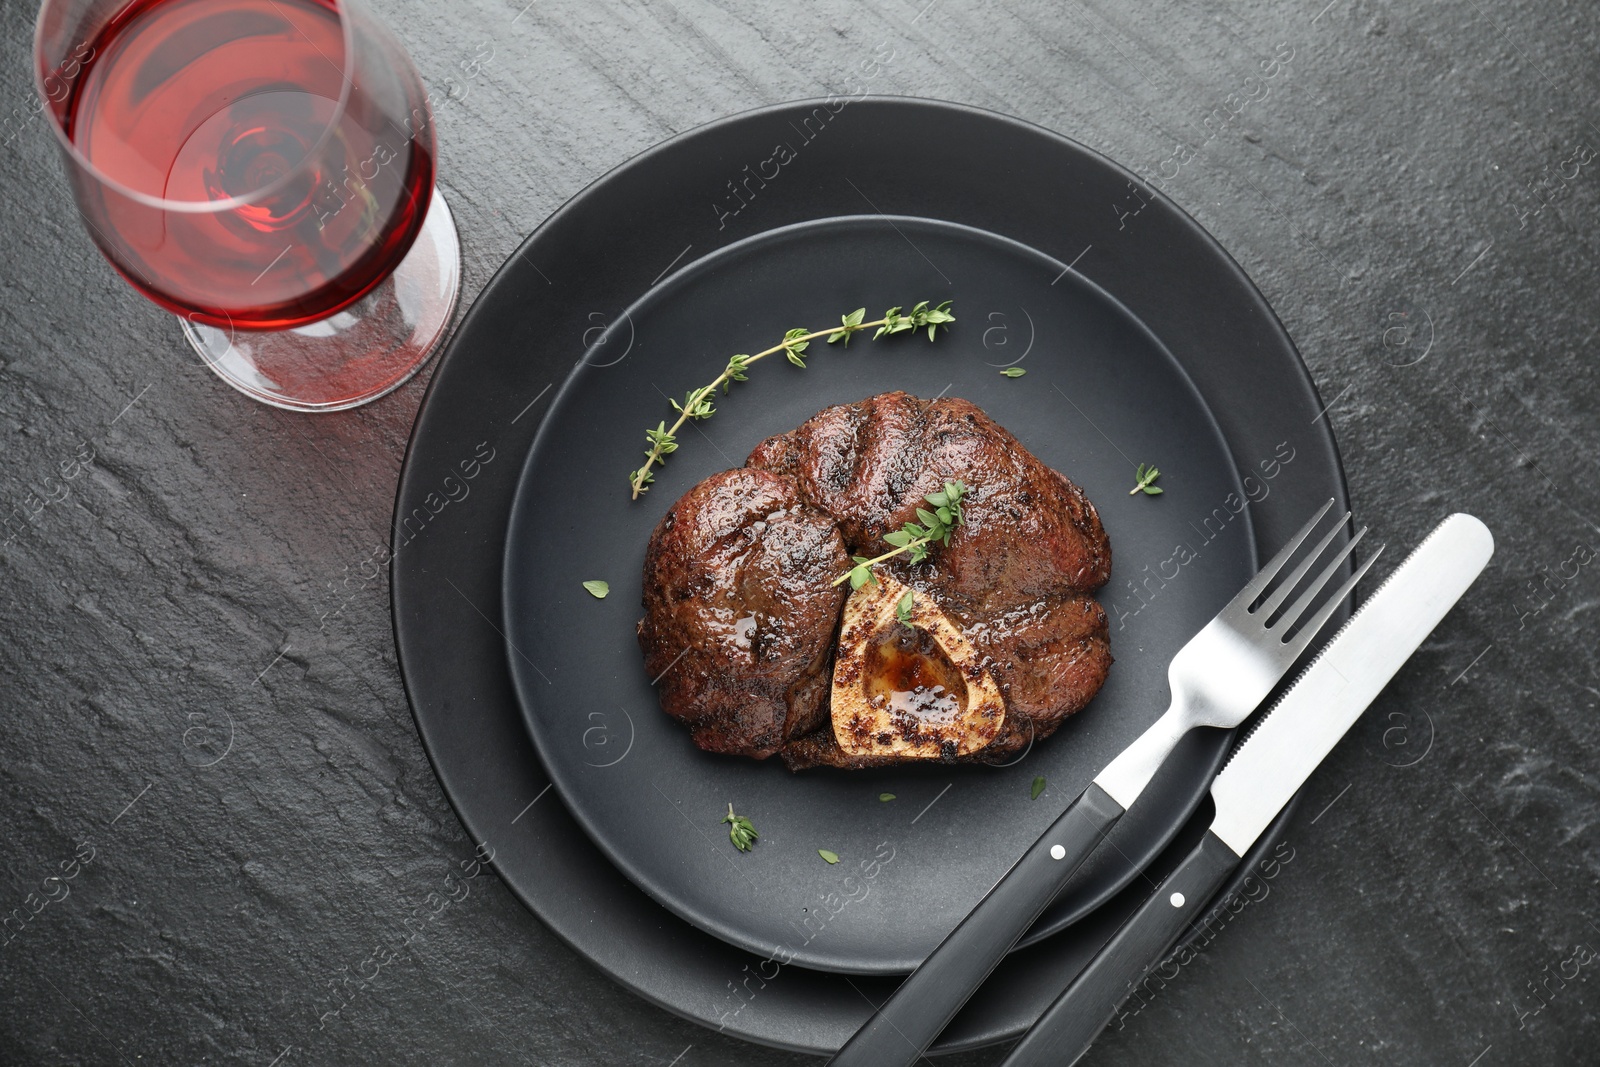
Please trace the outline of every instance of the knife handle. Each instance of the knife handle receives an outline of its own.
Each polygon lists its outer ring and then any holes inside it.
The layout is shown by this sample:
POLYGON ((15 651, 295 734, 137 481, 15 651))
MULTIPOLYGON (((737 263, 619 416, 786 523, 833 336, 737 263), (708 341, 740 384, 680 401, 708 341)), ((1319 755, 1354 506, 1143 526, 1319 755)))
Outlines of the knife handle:
POLYGON ((1077 868, 1125 811, 1100 786, 1092 784, 1081 794, 830 1061, 831 1067, 910 1067, 1063 888, 1077 868))
POLYGON ((1184 930, 1201 916, 1201 910, 1242 860, 1209 829, 1200 843, 1134 915, 1128 919, 1107 944, 1046 1011, 1004 1061, 1001 1067, 1068 1067, 1082 1056, 1151 969, 1161 963, 1184 930))

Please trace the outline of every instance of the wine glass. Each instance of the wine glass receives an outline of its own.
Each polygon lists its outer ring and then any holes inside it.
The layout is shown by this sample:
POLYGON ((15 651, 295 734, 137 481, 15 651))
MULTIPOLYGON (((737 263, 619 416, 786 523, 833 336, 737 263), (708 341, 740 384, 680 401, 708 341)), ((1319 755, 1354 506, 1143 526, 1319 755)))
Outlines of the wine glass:
POLYGON ((206 363, 228 383, 257 400, 292 410, 331 411, 360 405, 394 390, 420 368, 446 331, 459 292, 460 246, 449 208, 434 186, 436 146, 429 98, 402 47, 356 0, 44 0, 34 37, 37 87, 61 146, 76 204, 93 239, 110 263, 140 292, 181 318, 185 335, 206 363))

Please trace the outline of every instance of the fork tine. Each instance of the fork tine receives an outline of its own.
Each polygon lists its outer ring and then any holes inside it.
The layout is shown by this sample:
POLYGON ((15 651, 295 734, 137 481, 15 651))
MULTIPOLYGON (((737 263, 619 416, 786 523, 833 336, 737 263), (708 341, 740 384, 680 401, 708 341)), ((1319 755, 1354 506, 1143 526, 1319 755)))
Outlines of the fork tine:
MULTIPOLYGON (((1324 604, 1307 617, 1306 625, 1302 626, 1292 643, 1296 649, 1303 648, 1310 638, 1332 614, 1382 552, 1384 546, 1379 546, 1324 604)), ((1312 600, 1328 583, 1336 569, 1344 562, 1366 531, 1365 526, 1319 576, 1314 586, 1305 593, 1285 615, 1280 633, 1286 633, 1310 604, 1312 600)))
POLYGON ((1351 512, 1346 512, 1324 536, 1292 573, 1279 586, 1252 614, 1259 617, 1264 625, 1269 625, 1275 611, 1290 595, 1332 542, 1343 530, 1350 517, 1351 512))
POLYGON ((1380 545, 1373 553, 1341 587, 1316 613, 1296 635, 1294 639, 1281 649, 1281 653, 1289 662, 1299 656, 1333 613, 1381 554, 1387 545, 1380 545))
POLYGON ((1327 502, 1256 575, 1227 606, 1224 611, 1235 610, 1244 612, 1286 564, 1300 545, 1334 504, 1334 499, 1330 498, 1327 502))

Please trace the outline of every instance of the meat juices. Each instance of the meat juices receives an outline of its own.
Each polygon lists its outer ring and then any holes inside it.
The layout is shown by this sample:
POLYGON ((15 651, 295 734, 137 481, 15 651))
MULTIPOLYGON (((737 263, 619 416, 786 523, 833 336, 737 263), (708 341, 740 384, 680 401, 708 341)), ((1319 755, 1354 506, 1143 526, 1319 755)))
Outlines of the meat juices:
MULTIPOLYGON (((1090 594, 1110 577, 1111 550, 1096 511, 1080 489, 1036 458, 976 406, 957 398, 927 401, 896 391, 823 410, 792 431, 766 440, 751 453, 745 467, 708 477, 676 502, 651 536, 644 574, 644 617, 637 627, 647 669, 658 682, 663 710, 689 725, 694 741, 706 750, 764 758, 778 753, 792 769, 821 765, 856 768, 912 761, 1000 761, 1049 734, 1097 693, 1111 665, 1106 615, 1090 594), (1004 699, 1003 721, 974 749, 975 722, 951 724, 950 692, 909 695, 898 702, 898 734, 878 744, 852 741, 847 722, 830 720, 830 667, 849 589, 830 582, 851 567, 851 555, 875 556, 887 550, 882 536, 916 518, 925 496, 958 479, 967 484, 963 524, 921 564, 897 556, 876 571, 913 591, 916 601, 958 630, 971 663, 959 664, 971 679, 990 678, 1004 699)), ((883 687, 869 677, 857 679, 863 699, 883 687)), ((872 642, 894 639, 882 629, 862 636, 872 642)))

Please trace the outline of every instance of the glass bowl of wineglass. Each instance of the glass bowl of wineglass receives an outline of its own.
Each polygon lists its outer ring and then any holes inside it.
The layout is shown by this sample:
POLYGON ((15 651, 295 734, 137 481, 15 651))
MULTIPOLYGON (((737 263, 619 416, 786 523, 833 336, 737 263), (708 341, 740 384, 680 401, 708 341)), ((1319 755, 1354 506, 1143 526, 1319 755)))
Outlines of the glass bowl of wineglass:
POLYGON ((228 383, 257 400, 295 411, 331 411, 354 407, 392 391, 420 369, 448 329, 459 291, 460 251, 453 218, 434 185, 437 150, 430 99, 402 46, 357 0, 44 0, 35 35, 35 82, 60 144, 71 189, 89 234, 106 258, 138 291, 177 316, 193 349, 228 383))

